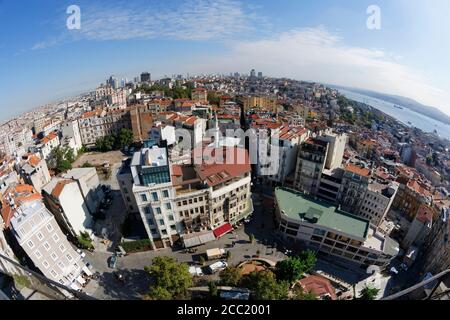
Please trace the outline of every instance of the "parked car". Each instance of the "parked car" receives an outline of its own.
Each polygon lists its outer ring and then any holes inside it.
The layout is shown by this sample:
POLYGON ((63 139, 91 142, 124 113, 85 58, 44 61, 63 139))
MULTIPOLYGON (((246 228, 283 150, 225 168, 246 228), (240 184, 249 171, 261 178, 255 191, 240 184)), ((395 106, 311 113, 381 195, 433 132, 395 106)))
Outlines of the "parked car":
POLYGON ((108 264, 109 268, 114 269, 116 268, 117 262, 117 257, 118 256, 114 255, 110 257, 109 260, 108 264))
POLYGON ((209 272, 212 274, 216 273, 217 272, 221 271, 227 268, 228 266, 227 262, 223 261, 220 261, 216 262, 207 267, 209 272))
POLYGON ((393 266, 390 270, 391 274, 396 275, 399 273, 397 269, 394 267, 393 266))
POLYGON ((194 266, 190 266, 189 269, 189 273, 193 276, 203 276, 203 272, 201 268, 199 267, 194 266))

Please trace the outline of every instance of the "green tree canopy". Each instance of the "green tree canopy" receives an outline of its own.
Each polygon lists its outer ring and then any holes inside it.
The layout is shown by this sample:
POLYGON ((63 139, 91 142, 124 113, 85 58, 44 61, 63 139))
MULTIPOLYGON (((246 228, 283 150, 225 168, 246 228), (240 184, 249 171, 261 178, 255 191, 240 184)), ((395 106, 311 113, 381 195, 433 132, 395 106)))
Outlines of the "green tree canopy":
POLYGON ((289 283, 285 281, 278 282, 273 272, 266 270, 262 270, 260 271, 256 271, 244 276, 241 281, 241 285, 251 290, 253 298, 256 300, 280 300, 287 299, 289 287, 289 283))
POLYGON ((171 257, 157 257, 152 260, 152 265, 144 269, 148 272, 154 283, 151 288, 149 293, 149 297, 154 299, 163 300, 183 298, 186 294, 188 288, 192 286, 193 282, 192 277, 189 271, 188 265, 183 263, 181 264, 171 257))
POLYGON ((109 151, 121 149, 132 144, 133 142, 133 135, 132 130, 123 128, 116 134, 110 135, 103 137, 97 139, 95 145, 96 149, 101 152, 109 152, 109 151))
POLYGON ((296 285, 298 286, 295 286, 292 293, 293 293, 292 300, 317 300, 317 296, 314 293, 310 292, 305 292, 301 286, 300 285, 296 285))
POLYGON ((50 168, 54 170, 58 173, 65 172, 72 169, 72 164, 75 160, 74 154, 72 149, 68 147, 64 147, 58 146, 51 151, 47 159, 47 163, 50 168))
POLYGON ((235 267, 229 267, 221 271, 219 277, 220 275, 221 284, 225 286, 237 286, 240 282, 242 277, 239 269, 235 267))
POLYGON ((361 294, 359 298, 361 300, 375 300, 380 290, 376 288, 367 285, 361 290, 360 294, 361 294))
POLYGON ((288 281, 290 284, 298 280, 302 277, 304 273, 311 271, 314 267, 316 263, 316 258, 314 252, 308 250, 301 252, 297 257, 291 257, 285 260, 281 261, 277 263, 275 272, 278 279, 288 281))

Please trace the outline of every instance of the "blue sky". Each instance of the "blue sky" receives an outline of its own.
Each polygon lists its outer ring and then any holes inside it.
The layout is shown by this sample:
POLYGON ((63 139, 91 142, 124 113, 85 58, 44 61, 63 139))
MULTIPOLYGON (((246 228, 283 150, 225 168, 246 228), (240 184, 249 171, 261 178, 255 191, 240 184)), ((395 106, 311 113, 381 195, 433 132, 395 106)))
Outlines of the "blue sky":
POLYGON ((259 0, 188 0, 88 1, 34 0, 26 1, 0 0, 0 120, 5 120, 22 112, 65 96, 93 89, 109 75, 132 78, 142 71, 150 71, 155 78, 174 73, 248 72, 252 68, 271 76, 285 76, 298 79, 353 86, 410 97, 426 104, 436 106, 450 115, 450 41, 446 41, 450 28, 450 0, 320 0, 316 1, 296 0, 263 1, 259 0), (66 30, 66 8, 73 3, 81 8, 81 30, 66 30), (366 25, 368 5, 377 4, 381 10, 381 30, 369 30, 366 25))

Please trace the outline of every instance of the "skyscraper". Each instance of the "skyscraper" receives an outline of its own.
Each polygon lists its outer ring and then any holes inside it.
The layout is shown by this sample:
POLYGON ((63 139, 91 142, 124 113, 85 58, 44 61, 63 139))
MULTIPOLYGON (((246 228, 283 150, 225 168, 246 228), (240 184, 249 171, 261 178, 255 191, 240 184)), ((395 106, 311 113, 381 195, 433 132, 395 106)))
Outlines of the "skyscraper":
POLYGON ((143 72, 141 75, 141 82, 150 82, 151 80, 151 74, 147 72, 143 72))

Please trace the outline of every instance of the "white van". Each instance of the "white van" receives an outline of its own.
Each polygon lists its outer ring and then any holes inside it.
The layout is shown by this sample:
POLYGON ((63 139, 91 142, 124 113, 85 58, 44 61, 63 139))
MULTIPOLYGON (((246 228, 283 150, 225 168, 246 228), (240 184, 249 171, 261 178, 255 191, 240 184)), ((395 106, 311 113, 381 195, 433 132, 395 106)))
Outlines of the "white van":
POLYGON ((228 266, 227 262, 223 261, 219 261, 212 264, 213 265, 208 266, 208 270, 209 270, 211 274, 213 274, 217 272, 221 271, 227 268, 228 266))

